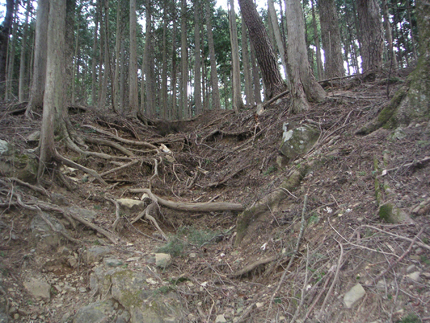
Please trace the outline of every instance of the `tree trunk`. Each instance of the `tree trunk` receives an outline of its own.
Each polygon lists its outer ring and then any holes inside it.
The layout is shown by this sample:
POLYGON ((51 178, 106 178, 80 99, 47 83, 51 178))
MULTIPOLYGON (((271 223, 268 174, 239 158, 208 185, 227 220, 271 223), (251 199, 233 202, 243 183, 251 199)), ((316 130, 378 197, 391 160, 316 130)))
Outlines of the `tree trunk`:
POLYGON ((268 11, 270 16, 276 42, 283 68, 284 68, 285 78, 287 80, 287 84, 288 84, 288 80, 287 67, 285 53, 284 43, 283 43, 279 26, 277 16, 274 5, 273 0, 268 0, 268 11))
POLYGON ((116 27, 115 54, 115 65, 114 76, 112 84, 113 85, 112 94, 112 102, 114 111, 118 112, 123 109, 123 106, 119 105, 119 86, 120 80, 119 82, 120 64, 120 55, 121 57, 120 49, 122 38, 122 31, 124 27, 122 21, 123 21, 122 16, 122 7, 125 2, 118 0, 117 7, 116 27))
POLYGON ((257 63, 256 60, 255 50, 252 44, 251 45, 251 56, 250 54, 252 69, 252 76, 254 87, 254 91, 255 103, 261 103, 262 99, 261 98, 261 90, 260 81, 259 68, 257 63))
POLYGON ((50 165, 56 154, 55 150, 54 133, 58 129, 64 128, 60 125, 63 123, 63 116, 67 111, 64 107, 64 91, 62 79, 64 72, 64 49, 66 4, 66 0, 50 0, 50 6, 48 32, 46 85, 45 87, 43 117, 40 140, 40 154, 38 174, 39 181, 46 167, 50 165))
POLYGON ((189 115, 188 110, 188 60, 187 37, 187 0, 182 0, 181 3, 181 109, 180 118, 185 117, 186 119, 189 115))
POLYGON ((136 7, 136 0, 130 0, 130 49, 129 72, 129 110, 132 114, 132 115, 136 116, 139 108, 138 101, 138 91, 137 68, 137 41, 136 30, 137 26, 136 7))
POLYGON ((110 57, 109 46, 109 0, 105 0, 103 4, 104 18, 104 29, 103 27, 104 35, 104 54, 103 63, 104 61, 103 78, 102 89, 100 99, 100 107, 106 111, 106 102, 108 85, 108 81, 111 75, 110 57))
POLYGON ((36 32, 35 47, 33 80, 31 89, 29 103, 26 112, 26 117, 30 116, 35 107, 43 107, 43 100, 45 89, 47 54, 47 38, 48 28, 49 6, 49 0, 38 0, 37 16, 36 23, 36 32))
POLYGON ((397 68, 397 61, 393 46, 392 29, 391 24, 389 20, 389 16, 388 5, 386 0, 382 0, 382 9, 384 21, 383 23, 385 31, 385 38, 387 45, 387 54, 388 52, 387 58, 389 66, 391 69, 396 70, 397 68))
POLYGON ((210 61, 211 68, 210 69, 210 73, 212 92, 212 109, 221 109, 218 81, 214 44, 212 28, 212 17, 210 7, 210 2, 206 0, 206 20, 207 30, 208 42, 210 61))
POLYGON ((318 7, 320 15, 322 41, 325 57, 325 66, 324 70, 325 78, 344 77, 344 70, 342 54, 340 31, 336 7, 334 0, 318 0, 318 7))
POLYGON ((6 80, 6 74, 7 56, 9 36, 11 30, 12 24, 12 20, 14 8, 14 0, 7 0, 6 5, 6 14, 3 23, 0 28, 0 85, 6 80))
POLYGON ((249 54, 248 43, 247 30, 246 25, 242 18, 242 35, 241 39, 242 55, 243 68, 245 81, 245 91, 246 101, 247 105, 254 105, 255 102, 254 95, 252 88, 252 82, 250 66, 250 59, 249 54))
POLYGON ((267 100, 286 90, 286 85, 281 76, 279 70, 272 46, 269 40, 266 30, 253 2, 250 0, 239 0, 242 16, 248 28, 250 40, 253 45, 262 76, 265 87, 265 99, 267 100))
POLYGON ((316 81, 312 73, 307 56, 307 50, 304 32, 304 20, 301 6, 299 0, 286 0, 286 14, 287 22, 288 44, 287 50, 288 70, 290 79, 293 109, 293 113, 297 113, 309 109, 308 101, 321 102, 325 97, 325 93, 321 86, 316 81))
POLYGON ((377 0, 357 0, 357 5, 358 19, 360 27, 361 39, 361 46, 362 68, 363 72, 370 70, 380 69, 382 66, 383 42, 382 31, 382 25, 379 4, 378 6, 377 0))
POLYGON ((239 111, 243 106, 242 96, 241 91, 240 68, 239 56, 238 41, 237 31, 236 16, 234 6, 234 0, 229 0, 229 18, 230 40, 232 53, 232 78, 233 82, 232 84, 233 100, 232 102, 234 111, 239 111))
POLYGON ((320 43, 319 34, 317 26, 315 11, 314 6, 314 2, 315 1, 311 0, 311 6, 313 21, 313 28, 314 40, 316 49, 316 53, 317 73, 317 80, 321 80, 323 77, 323 70, 322 66, 321 57, 320 43))
POLYGON ((404 86, 399 89, 389 103, 379 114, 377 118, 358 131, 359 134, 367 134, 377 129, 382 126, 389 128, 394 128, 400 125, 408 125, 412 120, 425 121, 430 120, 430 54, 430 21, 428 18, 430 15, 430 3, 425 0, 417 0, 416 5, 417 20, 419 35, 419 53, 417 65, 413 72, 409 76, 404 86))
POLYGON ((14 61, 15 63, 15 52, 17 40, 18 19, 18 15, 19 1, 16 0, 14 10, 14 20, 12 30, 12 41, 10 44, 8 41, 9 47, 9 51, 7 59, 7 73, 6 82, 5 99, 6 101, 10 100, 11 96, 12 96, 14 68, 15 66, 14 61))
POLYGON ((195 71, 194 80, 194 91, 195 111, 196 115, 200 114, 202 111, 201 86, 201 58, 200 37, 200 33, 201 29, 200 24, 200 18, 202 13, 201 8, 201 4, 200 0, 194 0, 194 19, 195 23, 194 27, 195 49, 195 60, 194 73, 195 71))
POLYGON ((19 102, 23 102, 26 97, 26 92, 28 84, 28 81, 25 76, 26 72, 26 63, 25 65, 27 52, 28 28, 28 22, 31 6, 31 1, 27 0, 27 6, 25 15, 25 19, 21 45, 20 67, 19 74, 19 91, 18 98, 19 102))
POLYGON ((167 71, 167 29, 168 21, 167 8, 168 4, 167 0, 164 0, 163 17, 163 21, 162 56, 162 65, 161 88, 161 107, 160 116, 164 119, 168 119, 168 94, 167 71))
MULTIPOLYGON (((96 56, 97 58, 98 38, 99 14, 99 11, 100 10, 96 9, 95 16, 95 24, 93 38, 92 62, 91 70, 92 76, 92 81, 91 102, 92 107, 96 107, 97 97, 97 70, 96 72, 97 61, 96 56)), ((100 5, 100 0, 97 0, 97 5, 96 3, 97 9, 100 5)))

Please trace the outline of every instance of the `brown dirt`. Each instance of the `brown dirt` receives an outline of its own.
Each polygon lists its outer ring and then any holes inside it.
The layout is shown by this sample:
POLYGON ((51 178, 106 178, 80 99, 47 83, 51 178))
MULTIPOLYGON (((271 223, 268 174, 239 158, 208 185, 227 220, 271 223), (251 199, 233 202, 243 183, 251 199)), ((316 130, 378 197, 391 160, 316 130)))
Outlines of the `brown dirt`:
MULTIPOLYGON (((298 188, 286 196, 278 208, 263 215, 247 242, 234 249, 234 228, 238 214, 234 212, 191 213, 162 208, 156 219, 164 231, 188 243, 169 269, 158 273, 164 281, 181 276, 185 281, 171 285, 179 292, 190 314, 189 321, 214 322, 217 315, 223 314, 228 322, 246 313, 243 322, 263 322, 267 317, 274 322, 292 321, 294 314, 297 321, 317 322, 396 322, 409 315, 414 315, 422 321, 429 320, 430 280, 429 207, 417 215, 411 211, 430 198, 429 163, 414 163, 427 157, 430 145, 429 123, 414 123, 401 129, 405 137, 393 137, 394 130, 381 129, 365 137, 355 135, 356 131, 379 112, 380 108, 402 83, 389 84, 377 78, 371 82, 346 81, 339 87, 328 89, 328 100, 299 115, 290 115, 288 97, 268 107, 262 115, 256 117, 254 108, 235 115, 232 111, 209 111, 192 120, 173 123, 155 121, 146 126, 138 121, 90 110, 86 112, 71 110, 70 118, 78 135, 114 140, 83 126, 92 125, 126 139, 145 141, 158 147, 163 143, 172 151, 173 163, 163 154, 146 148, 123 144, 141 160, 138 164, 103 177, 110 184, 105 187, 78 170, 75 181, 69 180, 72 190, 66 189, 52 171, 44 177, 45 189, 63 195, 66 203, 97 211, 95 224, 110 230, 115 219, 115 207, 103 196, 140 198, 127 190, 131 188, 151 188, 153 193, 163 198, 186 202, 225 201, 241 203, 248 208, 279 187, 291 171, 309 163, 313 165, 298 188), (276 161, 284 122, 294 126, 304 123, 315 123, 322 131, 319 140, 310 153, 291 162, 284 168, 279 167, 276 161), (376 175, 383 188, 382 201, 389 200, 412 217, 413 223, 388 224, 379 220, 375 189, 376 175), (298 239, 304 198, 308 194, 305 216, 307 224, 299 249, 278 292, 272 297, 289 262, 298 239), (366 294, 351 310, 343 304, 343 295, 358 282, 365 286, 366 294), (190 237, 197 232, 217 232, 216 236, 202 245, 190 237), (276 260, 255 267, 240 277, 233 274, 249 265, 270 257, 276 260), (420 281, 410 280, 407 269, 421 272, 420 281), (405 255, 413 239, 421 228, 425 228, 416 241, 405 255), (158 176, 152 178, 155 168, 154 158, 158 161, 158 176), (380 177, 383 169, 394 169, 380 177)), ((78 268, 71 268, 58 253, 34 249, 34 242, 29 239, 32 212, 18 207, 1 208, 0 216, 0 282, 11 308, 19 308, 17 322, 59 322, 64 313, 72 311, 92 301, 90 294, 73 290, 61 296, 53 291, 51 301, 44 303, 29 296, 21 282, 32 273, 41 272, 50 282, 61 281, 71 286, 89 288, 88 278, 92 268, 82 263, 78 268)), ((118 257, 129 257, 128 245, 146 255, 164 245, 146 236, 160 237, 150 222, 141 221, 132 226, 127 221, 119 235, 123 241, 115 247, 118 257)), ((22 114, 12 115, 4 107, 0 122, 0 139, 10 141, 18 151, 36 147, 37 143, 26 141, 28 135, 40 128, 40 118, 28 121, 22 114)), ((58 149, 61 154, 101 173, 118 166, 110 161, 91 156, 84 159, 60 144, 58 149)), ((78 255, 92 243, 110 244, 106 238, 79 224, 79 229, 69 231, 73 237, 85 241, 82 246, 68 245, 78 255)), ((25 187, 14 184, 26 201, 47 198, 25 187)), ((89 151, 101 152, 114 156, 124 156, 113 148, 87 143, 89 151)), ((0 204, 11 200, 10 186, 0 188, 0 204)))

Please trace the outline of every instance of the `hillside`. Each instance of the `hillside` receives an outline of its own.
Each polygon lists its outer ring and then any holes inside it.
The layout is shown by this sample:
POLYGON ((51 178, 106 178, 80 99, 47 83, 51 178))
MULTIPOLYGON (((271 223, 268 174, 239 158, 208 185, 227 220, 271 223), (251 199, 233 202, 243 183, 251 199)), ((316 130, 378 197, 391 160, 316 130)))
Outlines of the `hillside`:
POLYGON ((2 106, 0 120, 0 139, 8 143, 0 155, 0 322, 140 322, 143 318, 151 322, 429 322, 430 278, 430 155, 430 124, 417 122, 395 129, 380 129, 364 137, 355 133, 376 115, 403 82, 401 77, 389 79, 380 74, 377 78, 353 78, 326 85, 327 100, 302 114, 290 115, 288 95, 276 101, 257 114, 255 106, 236 114, 232 111, 208 111, 194 119, 172 122, 153 120, 147 125, 138 120, 81 107, 69 108, 70 119, 76 134, 75 141, 86 155, 78 154, 59 141, 58 150, 68 163, 45 175, 41 187, 35 184, 35 163, 40 114, 33 120, 26 119, 18 106, 2 106), (316 140, 305 153, 289 160, 279 154, 284 131, 309 126, 319 130, 316 140), (155 253, 172 255, 164 265, 155 253))

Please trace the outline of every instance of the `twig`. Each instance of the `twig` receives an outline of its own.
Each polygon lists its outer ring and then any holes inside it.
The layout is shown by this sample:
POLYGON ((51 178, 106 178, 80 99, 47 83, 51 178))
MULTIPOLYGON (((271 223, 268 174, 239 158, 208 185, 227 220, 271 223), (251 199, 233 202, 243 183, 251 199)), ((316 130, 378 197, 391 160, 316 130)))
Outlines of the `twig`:
POLYGON ((375 278, 374 277, 374 282, 377 282, 382 277, 396 265, 402 260, 403 260, 406 255, 410 252, 413 246, 418 238, 423 232, 425 228, 424 226, 423 226, 416 236, 413 238, 411 243, 407 250, 397 259, 389 265, 389 266, 386 270, 381 273, 375 278))
POLYGON ((321 307, 321 310, 317 318, 318 320, 321 315, 325 307, 328 300, 329 300, 330 296, 335 284, 336 284, 341 266, 343 255, 343 246, 340 242, 336 240, 337 243, 339 244, 341 251, 338 261, 338 262, 335 275, 331 285, 328 291, 321 307))
POLYGON ((293 253, 287 266, 284 271, 282 276, 273 294, 272 294, 266 316, 266 321, 268 320, 268 316, 272 306, 273 301, 281 286, 285 278, 287 272, 291 266, 298 252, 300 245, 302 236, 303 236, 305 225, 305 215, 307 203, 308 196, 307 192, 304 198, 304 203, 302 212, 300 233, 297 240, 296 247, 293 253))
POLYGON ((114 168, 100 174, 101 177, 105 176, 109 174, 123 169, 134 165, 139 162, 139 160, 135 160, 123 165, 116 168, 114 168))
POLYGON ((308 273, 309 255, 309 248, 308 244, 306 247, 307 251, 306 263, 305 270, 305 278, 302 289, 301 293, 301 297, 300 302, 296 309, 295 313, 292 319, 291 318, 291 323, 295 323, 298 315, 302 306, 303 306, 305 293, 308 279, 308 273))

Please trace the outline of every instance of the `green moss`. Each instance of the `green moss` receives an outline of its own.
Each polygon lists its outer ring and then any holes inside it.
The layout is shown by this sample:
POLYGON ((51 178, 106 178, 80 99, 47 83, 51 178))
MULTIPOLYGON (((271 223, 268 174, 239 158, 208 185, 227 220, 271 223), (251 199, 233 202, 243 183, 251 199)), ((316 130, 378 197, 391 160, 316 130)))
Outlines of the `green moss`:
POLYGON ((379 211, 379 215, 380 219, 385 221, 387 222, 391 222, 390 220, 393 214, 393 206, 391 203, 387 203, 385 204, 380 206, 379 211))

